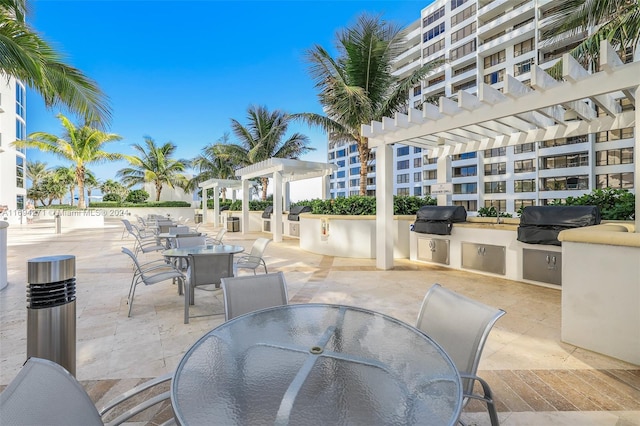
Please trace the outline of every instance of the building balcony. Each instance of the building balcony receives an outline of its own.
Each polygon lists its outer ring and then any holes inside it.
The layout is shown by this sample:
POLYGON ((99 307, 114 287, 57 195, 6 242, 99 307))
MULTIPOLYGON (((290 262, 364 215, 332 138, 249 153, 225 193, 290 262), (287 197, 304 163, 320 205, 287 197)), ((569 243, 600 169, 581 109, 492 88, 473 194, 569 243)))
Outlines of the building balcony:
POLYGON ((529 2, 502 15, 491 19, 486 19, 479 15, 478 35, 485 38, 498 33, 516 25, 519 23, 535 17, 535 10, 533 2, 529 2))
POLYGON ((535 22, 531 22, 526 25, 513 30, 506 33, 502 36, 489 42, 482 43, 478 47, 478 54, 482 56, 486 56, 504 49, 506 45, 512 45, 526 40, 534 36, 535 32, 535 22))

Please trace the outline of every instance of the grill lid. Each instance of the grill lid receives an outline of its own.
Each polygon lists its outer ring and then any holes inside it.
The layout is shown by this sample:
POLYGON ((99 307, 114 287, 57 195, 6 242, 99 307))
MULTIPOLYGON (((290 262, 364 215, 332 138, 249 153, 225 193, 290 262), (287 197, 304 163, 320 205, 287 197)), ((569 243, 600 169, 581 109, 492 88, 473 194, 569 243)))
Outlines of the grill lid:
POLYGON ((466 209, 462 206, 422 206, 417 212, 416 222, 446 221, 451 223, 458 222, 465 222, 467 217, 466 209))
POLYGON ((520 220, 520 226, 554 226, 570 228, 589 226, 600 224, 601 218, 598 206, 529 206, 524 208, 520 220))

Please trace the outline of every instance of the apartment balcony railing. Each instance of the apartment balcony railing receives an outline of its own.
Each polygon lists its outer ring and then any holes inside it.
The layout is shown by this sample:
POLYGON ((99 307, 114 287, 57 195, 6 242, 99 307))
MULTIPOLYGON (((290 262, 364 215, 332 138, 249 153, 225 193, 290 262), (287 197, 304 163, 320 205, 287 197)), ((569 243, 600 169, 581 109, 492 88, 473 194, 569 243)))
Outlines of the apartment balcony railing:
POLYGON ((532 37, 535 30, 535 22, 530 22, 529 24, 507 32, 502 36, 498 38, 482 44, 478 47, 478 53, 484 56, 498 51, 504 49, 504 44, 508 43, 512 44, 520 42, 532 37))
POLYGON ((513 25, 516 20, 521 22, 527 19, 534 18, 535 14, 535 10, 533 2, 529 2, 489 21, 484 20, 484 23, 479 25, 478 30, 478 34, 481 35, 491 32, 499 32, 513 25))

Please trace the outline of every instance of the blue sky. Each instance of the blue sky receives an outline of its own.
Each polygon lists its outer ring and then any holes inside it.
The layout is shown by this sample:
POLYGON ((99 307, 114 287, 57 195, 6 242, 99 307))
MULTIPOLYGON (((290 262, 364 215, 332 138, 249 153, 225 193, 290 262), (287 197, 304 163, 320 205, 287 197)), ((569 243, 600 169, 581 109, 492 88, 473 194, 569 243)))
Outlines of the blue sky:
MULTIPOLYGON (((279 1, 214 1, 36 0, 31 2, 30 24, 49 42, 66 55, 66 62, 79 68, 98 83, 111 100, 113 120, 109 131, 121 135, 124 139, 109 146, 108 150, 128 154, 132 143, 143 143, 143 136, 150 136, 160 143, 170 141, 178 145, 177 158, 194 158, 206 144, 214 142, 230 129, 230 118, 246 123, 246 110, 251 105, 261 105, 290 112, 322 112, 313 83, 307 71, 303 52, 317 43, 332 50, 337 30, 352 24, 361 12, 380 14, 386 19, 404 26, 418 19, 429 0, 390 1, 360 0, 330 1, 319 0, 279 1)), ((55 116, 60 110, 46 110, 38 94, 28 91, 27 132, 42 131, 62 136, 62 128, 55 116)), ((301 159, 310 161, 326 161, 326 136, 318 129, 298 125, 289 129, 307 134, 316 150, 301 159)), ((124 162, 90 167, 100 179, 114 178, 117 170, 125 166, 124 162)), ((28 159, 46 161, 50 167, 65 163, 50 155, 29 149, 28 159)))

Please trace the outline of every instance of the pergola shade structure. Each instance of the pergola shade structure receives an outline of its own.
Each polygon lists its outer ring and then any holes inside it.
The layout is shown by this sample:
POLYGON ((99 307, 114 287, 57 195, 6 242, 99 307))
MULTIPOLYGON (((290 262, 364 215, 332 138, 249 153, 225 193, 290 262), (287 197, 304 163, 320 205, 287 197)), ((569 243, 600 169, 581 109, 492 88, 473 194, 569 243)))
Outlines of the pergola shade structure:
MULTIPOLYGON (((249 180, 264 177, 272 179, 273 187, 273 213, 274 225, 272 226, 274 243, 282 241, 282 223, 283 199, 288 209, 289 203, 289 182, 318 177, 322 177, 322 198, 326 199, 329 193, 329 178, 332 173, 337 170, 337 166, 333 164, 278 158, 271 158, 267 160, 236 170, 236 176, 241 177, 243 193, 242 191, 242 220, 243 224, 249 223, 249 180)), ((248 226, 242 226, 242 233, 246 232, 248 226)))
MULTIPOLYGON (((640 62, 624 64, 608 41, 602 41, 598 73, 589 73, 567 53, 563 57, 563 82, 557 81, 536 65, 531 68, 531 88, 506 74, 502 93, 485 83, 479 84, 477 96, 460 90, 455 101, 441 96, 438 106, 424 103, 422 110, 410 109, 407 114, 397 113, 393 118, 387 117, 362 126, 362 134, 369 139, 369 148, 376 148, 377 226, 377 268, 390 269, 393 265, 393 234, 388 224, 392 220, 393 206, 392 145, 398 143, 430 150, 429 156, 438 158, 437 183, 445 183, 449 181, 450 155, 520 144, 588 134, 631 127, 635 126, 634 188, 640 188, 640 162, 638 158, 640 126, 638 109, 623 112, 619 99, 626 98, 634 105, 639 94, 640 76, 640 62)), ((636 197, 635 231, 640 231, 640 197, 636 197)), ((447 196, 438 195, 438 204, 446 204, 447 196)))
POLYGON ((214 219, 213 223, 215 227, 219 226, 219 217, 220 212, 219 199, 220 190, 223 188, 232 190, 232 200, 236 200, 236 190, 242 189, 242 183, 240 180, 222 179, 213 178, 201 183, 198 185, 202 190, 202 200, 203 222, 207 223, 207 214, 208 210, 207 201, 207 193, 209 189, 214 189, 214 219))

